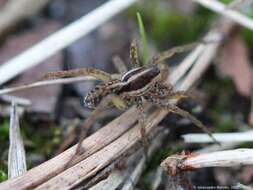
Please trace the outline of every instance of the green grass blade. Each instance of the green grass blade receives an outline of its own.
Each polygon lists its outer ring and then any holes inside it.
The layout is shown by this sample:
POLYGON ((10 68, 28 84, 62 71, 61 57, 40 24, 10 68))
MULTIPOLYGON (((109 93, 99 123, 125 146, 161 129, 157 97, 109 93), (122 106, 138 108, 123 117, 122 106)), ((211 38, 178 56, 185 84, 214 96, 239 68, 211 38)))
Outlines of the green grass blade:
POLYGON ((148 60, 149 55, 149 51, 147 41, 146 34, 142 18, 139 12, 137 12, 137 19, 139 27, 140 34, 141 38, 141 57, 143 61, 143 64, 146 64, 148 60))

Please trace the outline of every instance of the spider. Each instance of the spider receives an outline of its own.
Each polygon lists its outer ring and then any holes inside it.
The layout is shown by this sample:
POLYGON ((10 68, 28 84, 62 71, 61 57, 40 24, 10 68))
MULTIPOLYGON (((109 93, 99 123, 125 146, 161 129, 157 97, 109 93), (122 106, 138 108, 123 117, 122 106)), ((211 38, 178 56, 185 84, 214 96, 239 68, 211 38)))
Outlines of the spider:
MULTIPOLYGON (((167 66, 161 63, 175 54, 194 48, 198 44, 198 42, 182 46, 178 46, 165 51, 157 55, 152 57, 148 64, 141 66, 138 55, 138 49, 136 39, 131 43, 130 50, 130 60, 131 68, 128 72, 123 69, 119 69, 123 72, 119 75, 111 75, 101 70, 93 68, 85 68, 73 70, 53 72, 45 75, 44 79, 90 75, 103 82, 94 87, 84 98, 84 105, 89 108, 94 109, 90 116, 86 120, 84 126, 88 129, 95 120, 95 116, 102 110, 107 107, 114 106, 120 110, 128 108, 134 105, 136 106, 140 114, 139 120, 140 126, 140 131, 144 148, 149 145, 145 129, 145 123, 144 102, 148 102, 152 104, 189 119, 198 127, 204 131, 216 142, 217 142, 207 128, 195 117, 188 112, 171 103, 171 99, 179 100, 188 97, 188 94, 184 91, 175 91, 172 85, 165 83, 169 73, 167 66)), ((76 150, 76 154, 80 154, 81 144, 84 138, 84 134, 82 133, 76 150)))

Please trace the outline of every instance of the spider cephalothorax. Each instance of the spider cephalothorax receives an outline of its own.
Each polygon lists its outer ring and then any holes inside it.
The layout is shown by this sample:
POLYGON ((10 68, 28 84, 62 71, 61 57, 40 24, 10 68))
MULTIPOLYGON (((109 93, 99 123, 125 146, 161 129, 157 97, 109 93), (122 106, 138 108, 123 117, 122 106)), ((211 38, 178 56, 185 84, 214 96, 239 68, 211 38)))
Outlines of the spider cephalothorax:
MULTIPOLYGON (((163 61, 177 53, 190 49, 196 46, 199 43, 195 43, 170 49, 155 56, 151 59, 147 65, 141 66, 139 62, 137 46, 135 41, 131 44, 130 51, 130 59, 132 68, 128 71, 125 71, 119 75, 112 75, 100 70, 92 68, 86 68, 68 71, 61 71, 48 74, 46 77, 70 77, 84 75, 90 75, 102 81, 102 83, 94 87, 84 98, 84 104, 90 108, 95 108, 91 116, 87 120, 87 125, 91 125, 96 116, 101 108, 104 108, 113 105, 120 109, 124 109, 131 106, 136 105, 140 113, 141 135, 142 135, 144 144, 148 144, 145 132, 145 117, 143 105, 145 101, 174 113, 176 113, 191 120, 194 124, 202 129, 210 135, 215 140, 210 133, 202 123, 188 112, 178 107, 174 104, 171 104, 171 99, 179 100, 179 99, 187 97, 186 93, 183 91, 174 91, 172 86, 165 82, 168 76, 168 70, 165 64, 162 64, 163 61)), ((79 153, 80 142, 77 150, 79 153)))

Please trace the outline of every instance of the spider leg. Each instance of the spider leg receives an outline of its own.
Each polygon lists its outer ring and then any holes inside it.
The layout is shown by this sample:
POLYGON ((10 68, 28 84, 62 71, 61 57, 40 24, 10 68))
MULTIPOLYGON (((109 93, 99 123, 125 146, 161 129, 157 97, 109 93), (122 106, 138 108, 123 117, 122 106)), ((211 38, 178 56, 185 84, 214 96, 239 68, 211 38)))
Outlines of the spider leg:
POLYGON ((145 125, 146 117, 144 110, 143 104, 142 102, 142 98, 140 97, 134 97, 130 96, 126 93, 120 95, 121 99, 123 99, 127 106, 128 107, 133 106, 131 105, 136 105, 137 109, 139 113, 138 121, 140 129, 141 138, 144 149, 145 158, 147 158, 148 148, 149 144, 148 137, 146 133, 145 125))
POLYGON ((175 55, 176 54, 191 50, 201 44, 217 43, 221 39, 207 40, 204 39, 196 42, 195 42, 184 45, 174 47, 170 49, 164 51, 157 55, 153 56, 150 63, 148 64, 158 64, 167 59, 175 55))
POLYGON ((169 98, 179 100, 183 98, 187 98, 190 96, 184 91, 178 91, 171 93, 171 94, 169 98))
POLYGON ((138 103, 137 106, 137 108, 140 114, 139 117, 138 122, 139 120, 140 132, 141 136, 142 144, 144 148, 144 152, 146 160, 148 157, 148 151, 149 143, 148 138, 145 127, 146 120, 146 116, 145 114, 143 105, 140 103, 138 103))
POLYGON ((128 71, 126 66, 122 59, 118 56, 114 56, 113 59, 113 63, 117 70, 120 74, 126 73, 128 71))
POLYGON ((158 64, 165 60, 166 59, 167 59, 175 55, 176 54, 181 53, 185 51, 188 51, 194 48, 198 45, 199 45, 199 42, 195 42, 197 43, 192 43, 180 46, 177 46, 170 49, 166 50, 163 52, 157 55, 153 56, 151 60, 151 64, 158 64))
POLYGON ((135 40, 133 40, 130 47, 130 60, 132 68, 140 67, 139 57, 138 56, 138 52, 137 41, 135 40))
POLYGON ((151 94, 147 94, 146 99, 151 99, 152 102, 152 97, 159 99, 172 99, 179 100, 185 98, 190 98, 194 100, 197 100, 197 98, 186 91, 174 91, 173 86, 169 84, 164 84, 156 83, 153 90, 149 93, 151 94))
POLYGON ((52 72, 48 73, 42 77, 42 80, 57 79, 57 78, 70 77, 87 76, 92 76, 99 80, 106 81, 108 81, 112 79, 111 75, 110 74, 98 69, 92 68, 80 68, 82 69, 77 69, 64 71, 60 71, 52 72))
POLYGON ((102 99, 102 101, 98 104, 95 109, 91 114, 85 121, 82 127, 81 133, 79 137, 79 141, 74 154, 68 162, 65 167, 67 168, 73 164, 77 161, 78 156, 84 152, 84 150, 82 150, 82 143, 85 138, 87 134, 87 132, 91 127, 92 125, 95 121, 98 114, 99 114, 107 108, 109 104, 115 96, 116 95, 109 95, 102 99))
POLYGON ((210 136, 214 142, 220 145, 220 143, 214 138, 212 134, 203 123, 194 116, 188 112, 182 109, 175 105, 172 105, 167 102, 162 102, 158 100, 156 103, 157 105, 161 106, 161 107, 166 109, 170 112, 176 113, 177 114, 190 120, 198 127, 210 136))
POLYGON ((190 98, 194 99, 194 97, 193 97, 188 93, 185 91, 175 91, 177 92, 172 92, 168 98, 173 99, 179 100, 185 98, 190 98))
POLYGON ((179 100, 188 98, 198 103, 201 103, 201 99, 203 99, 201 97, 191 93, 192 92, 184 91, 175 91, 177 92, 173 92, 167 97, 170 99, 174 99, 179 100))
POLYGON ((141 134, 144 147, 148 147, 149 145, 149 144, 145 128, 146 114, 145 116, 143 105, 137 105, 138 111, 139 109, 140 116, 139 120, 140 124, 140 132, 141 134))

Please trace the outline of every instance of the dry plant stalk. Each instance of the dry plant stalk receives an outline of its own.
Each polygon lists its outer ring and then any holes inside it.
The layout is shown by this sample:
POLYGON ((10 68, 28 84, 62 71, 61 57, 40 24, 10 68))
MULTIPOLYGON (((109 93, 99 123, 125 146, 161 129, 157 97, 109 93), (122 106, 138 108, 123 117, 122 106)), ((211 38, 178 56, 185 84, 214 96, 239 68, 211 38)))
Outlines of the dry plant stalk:
POLYGON ((75 83, 88 81, 93 80, 95 80, 95 78, 90 76, 84 76, 86 77, 82 77, 66 78, 50 80, 38 81, 33 83, 22 85, 16 87, 12 87, 8 88, 0 89, 0 95, 1 95, 5 94, 19 91, 28 89, 33 88, 44 86, 60 84, 70 84, 75 83))
POLYGON ((201 168, 210 167, 229 167, 245 165, 252 165, 253 163, 253 149, 234 149, 236 150, 216 151, 218 152, 206 153, 199 154, 197 153, 187 154, 183 153, 170 156, 164 160, 161 164, 161 165, 168 175, 173 176, 179 174, 183 171, 189 171, 201 168))
MULTIPOLYGON (((72 167, 64 171, 56 176, 45 183, 44 183, 35 189, 60 189, 65 188, 69 189, 74 187, 80 183, 80 182, 85 180, 93 176, 98 172, 104 168, 113 161, 119 158, 128 152, 132 148, 136 148, 136 143, 141 141, 141 136, 139 132, 140 126, 136 125, 125 133, 117 139, 102 149, 96 152, 85 159, 81 161, 72 167)), ((148 125, 147 124, 146 128, 147 133, 150 133, 156 126, 165 116, 167 113, 167 111, 161 110, 157 110, 151 115, 150 115, 147 121, 148 125)), ((139 142, 139 146, 142 144, 139 142)))
MULTIPOLYGON (((121 187, 122 190, 128 190, 133 189, 135 184, 137 183, 140 176, 143 171, 146 167, 146 159, 144 155, 143 154, 143 147, 136 152, 125 160, 126 164, 123 164, 128 166, 127 169, 123 169, 119 170, 115 169, 111 172, 107 179, 104 180, 98 183, 90 188, 92 190, 96 190, 105 189, 115 190, 121 187)), ((155 132, 159 134, 154 135, 152 142, 148 151, 148 156, 150 157, 157 148, 161 147, 162 143, 162 142, 166 137, 168 133, 168 129, 167 131, 162 130, 162 128, 157 128, 155 132)), ((93 177, 92 182, 94 179, 93 177)))
MULTIPOLYGON (((146 159, 144 155, 142 153, 142 156, 138 163, 135 167, 135 168, 132 172, 130 176, 123 186, 122 185, 122 190, 133 190, 135 186, 138 182, 141 175, 143 171, 146 167, 146 159)), ((149 157, 155 152, 153 151, 157 150, 160 146, 161 148, 162 142, 167 135, 169 131, 167 130, 168 131, 162 130, 164 131, 160 131, 158 135, 156 135, 153 143, 149 149, 149 153, 148 155, 149 157)))
POLYGON ((219 145, 216 144, 210 145, 196 151, 198 153, 206 153, 218 151, 225 150, 233 149, 233 148, 238 146, 241 143, 236 142, 232 143, 231 142, 229 143, 222 143, 219 145))
POLYGON ((180 65, 171 73, 170 77, 170 81, 172 84, 176 84, 186 73, 191 67, 197 58, 202 54, 205 47, 204 45, 200 44, 199 46, 192 51, 190 55, 187 56, 187 59, 184 59, 180 65))
POLYGON ((162 178, 164 174, 163 171, 164 170, 160 167, 159 166, 156 170, 156 172, 154 178, 153 178, 151 187, 153 187, 150 189, 154 190, 157 190, 162 182, 162 178))
MULTIPOLYGON (((76 145, 57 156, 30 170, 22 176, 7 181, 0 184, 0 189, 30 189, 35 187, 53 177, 63 171, 65 166, 70 159, 75 153, 76 145)), ((82 144, 82 147, 86 150, 84 154, 82 154, 80 159, 84 159, 88 157, 104 147, 116 139, 130 128, 134 124, 137 119, 137 114, 136 116, 135 108, 132 108, 102 128, 97 132, 85 139, 82 144), (132 120, 127 119, 132 117, 132 120)))
MULTIPOLYGON (((250 131, 243 132, 225 133, 213 133, 213 135, 220 143, 229 142, 252 142, 253 140, 253 130, 248 130, 250 131)), ((190 134, 182 135, 184 142, 189 143, 208 143, 212 142, 212 140, 208 135, 195 133, 194 134, 190 134)))
POLYGON ((24 173, 25 173, 27 169, 26 164, 26 158, 24 146, 20 131, 19 120, 17 111, 16 106, 16 105, 13 101, 12 106, 11 116, 10 123, 9 135, 10 143, 9 147, 8 164, 8 178, 10 179, 19 176, 24 173))
MULTIPOLYGON (((0 189, 24 189, 38 187, 35 189, 69 189, 74 187, 82 181, 87 180, 109 165, 117 159, 127 154, 132 149, 134 149, 140 145, 139 140, 140 142, 139 125, 131 126, 137 121, 138 115, 135 108, 131 108, 123 114, 83 141, 82 146, 86 151, 79 157, 78 163, 72 167, 64 171, 64 167, 75 152, 76 145, 72 147, 61 154, 46 162, 30 170, 24 175, 0 184, 0 189)), ((208 66, 212 58, 210 54, 211 47, 215 47, 215 51, 221 42, 216 43, 218 44, 207 44, 198 58, 203 60, 205 64, 203 67, 197 67, 195 66, 191 69, 198 70, 201 74, 208 66)), ((167 115, 167 111, 163 110, 155 110, 148 118, 146 129, 148 133, 152 131, 161 120, 167 115)), ((209 35, 225 33, 226 34, 230 31, 232 24, 222 22, 222 24, 228 26, 225 31, 223 27, 221 27, 217 30, 212 31, 209 35)), ((188 77, 185 77, 189 79, 189 87, 195 82, 188 77)), ((167 81, 170 82, 171 78, 167 81)), ((211 55, 214 56, 213 52, 211 55)))

